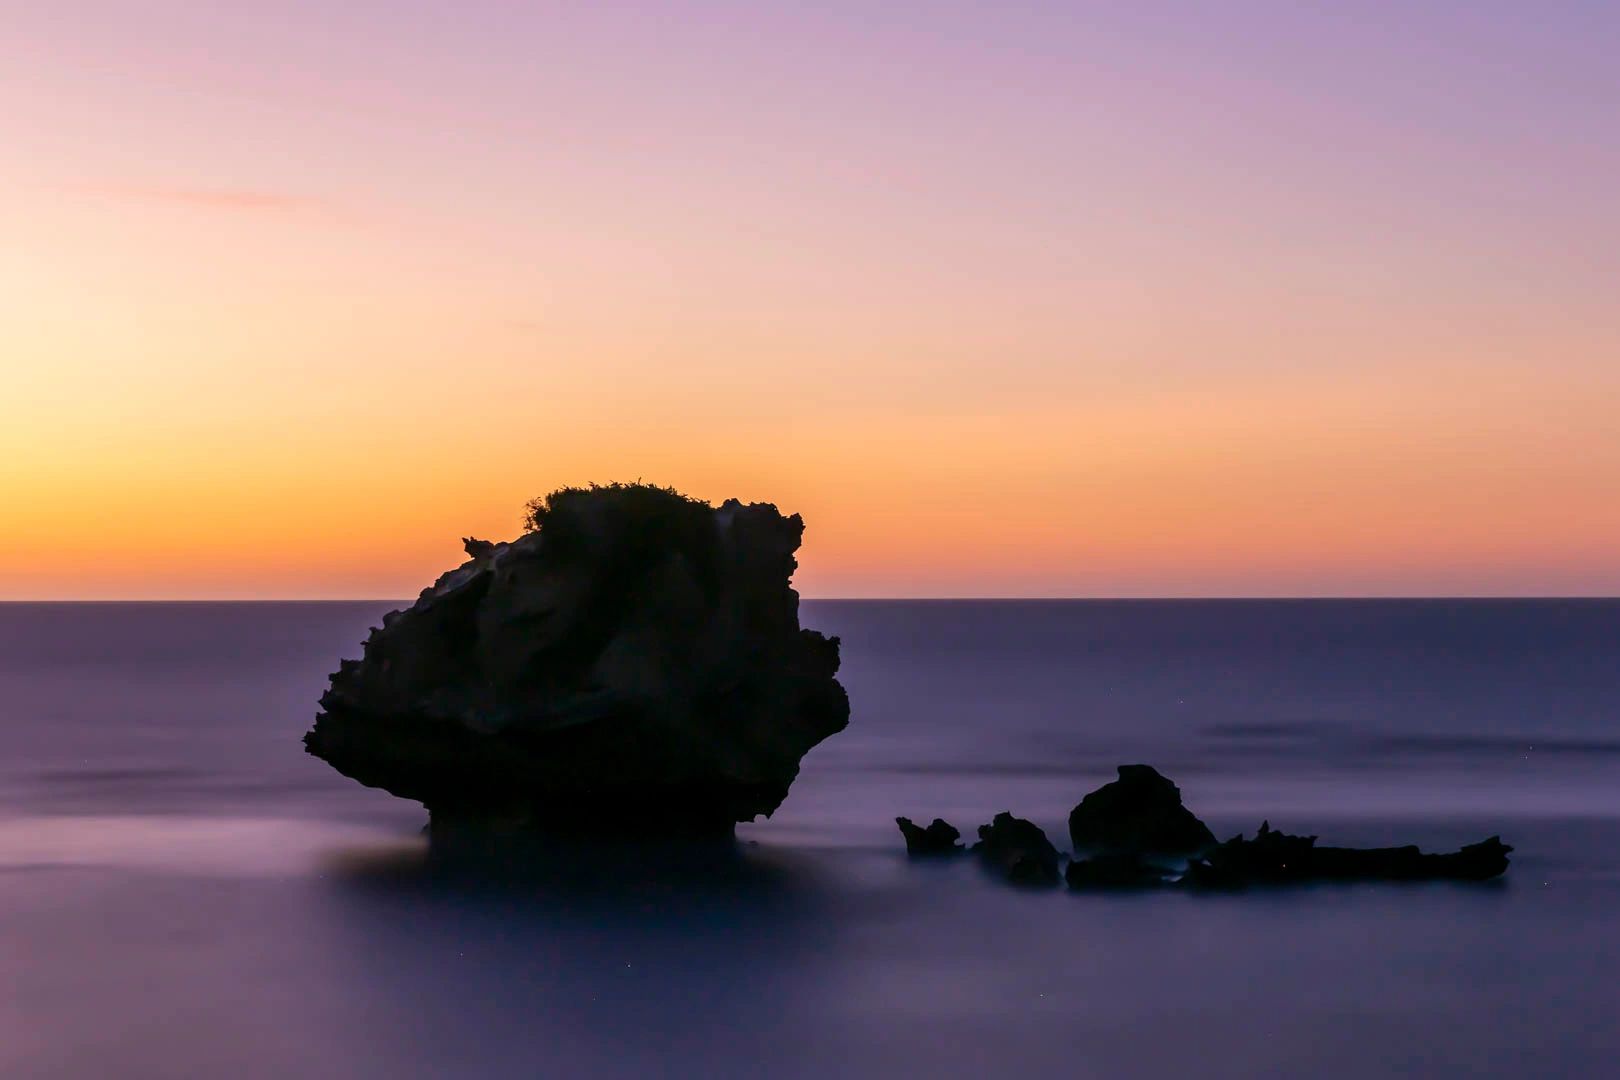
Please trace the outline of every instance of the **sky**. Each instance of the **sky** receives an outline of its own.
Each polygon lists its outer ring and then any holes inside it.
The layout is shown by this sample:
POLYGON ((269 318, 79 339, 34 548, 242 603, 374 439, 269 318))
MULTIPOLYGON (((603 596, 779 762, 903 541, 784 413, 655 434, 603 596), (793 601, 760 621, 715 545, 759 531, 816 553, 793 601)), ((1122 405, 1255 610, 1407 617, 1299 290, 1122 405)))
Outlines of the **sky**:
POLYGON ((321 2, 0 3, 0 599, 408 597, 461 558, 459 537, 515 535, 526 499, 565 484, 644 478, 706 498, 772 502, 808 521, 797 584, 806 596, 1620 595, 1620 6, 1596 3, 711 3, 321 2))

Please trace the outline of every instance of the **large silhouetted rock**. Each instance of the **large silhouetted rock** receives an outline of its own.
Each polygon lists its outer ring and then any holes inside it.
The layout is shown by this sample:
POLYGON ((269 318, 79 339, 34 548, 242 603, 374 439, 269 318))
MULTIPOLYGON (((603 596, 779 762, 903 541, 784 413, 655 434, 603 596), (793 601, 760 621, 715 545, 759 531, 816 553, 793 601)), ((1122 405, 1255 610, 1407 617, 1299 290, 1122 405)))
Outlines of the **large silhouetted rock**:
POLYGON ((1181 881, 1183 885, 1206 888, 1239 888, 1251 885, 1339 881, 1487 880, 1503 874, 1509 865, 1508 855, 1513 849, 1495 836, 1446 854, 1424 853, 1416 846, 1370 849, 1317 847, 1315 836, 1294 836, 1270 829, 1269 822, 1263 823, 1253 841, 1238 836, 1209 850, 1203 858, 1192 861, 1181 881))
POLYGON ((1182 804, 1180 792, 1176 785, 1148 765, 1120 765, 1117 779, 1086 795, 1069 816, 1070 837, 1076 851, 1094 850, 1106 852, 1188 854, 1215 844, 1215 838, 1208 828, 1182 804))
POLYGON ((797 593, 789 586, 804 523, 770 505, 729 501, 718 508, 643 484, 560 491, 531 507, 531 531, 508 544, 467 539, 468 562, 442 576, 406 610, 389 613, 369 637, 360 661, 344 661, 321 701, 323 712, 305 738, 307 750, 355 780, 425 804, 436 822, 489 820, 546 827, 639 833, 722 829, 773 811, 782 802, 807 750, 847 725, 848 700, 836 677, 839 641, 799 627, 797 593))
POLYGON ((997 870, 1010 881, 1020 884, 1051 885, 1058 883, 1060 855, 1039 827, 1024 819, 1003 812, 995 815, 991 823, 978 828, 979 842, 972 848, 986 864, 997 870))
POLYGON ((957 854, 966 850, 959 842, 961 833, 942 819, 936 818, 925 828, 917 825, 909 818, 902 816, 895 819, 906 843, 908 856, 925 856, 957 854))

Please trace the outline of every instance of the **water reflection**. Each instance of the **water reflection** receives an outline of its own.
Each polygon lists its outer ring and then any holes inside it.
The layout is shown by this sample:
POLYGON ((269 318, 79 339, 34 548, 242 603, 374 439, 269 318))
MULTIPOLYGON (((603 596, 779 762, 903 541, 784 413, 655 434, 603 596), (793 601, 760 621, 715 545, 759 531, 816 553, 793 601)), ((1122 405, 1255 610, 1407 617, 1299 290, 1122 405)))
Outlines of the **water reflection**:
POLYGON ((43 815, 0 818, 0 869, 35 868, 113 869, 154 873, 231 878, 275 877, 302 874, 326 852, 334 850, 366 850, 378 858, 413 858, 426 848, 421 839, 365 824, 268 817, 217 817, 151 814, 43 815))
POLYGON ((649 903, 681 909, 719 903, 742 910, 800 905, 820 891, 813 860, 790 850, 731 837, 673 841, 661 840, 588 839, 478 830, 424 831, 419 843, 353 845, 326 852, 321 863, 325 875, 337 885, 361 892, 472 901, 517 896, 549 908, 587 908, 597 916, 618 910, 642 915, 649 903))
POLYGON ((340 961, 344 982, 366 998, 372 1022, 404 1042, 402 1055, 430 1074, 529 1075, 543 1062, 556 1075, 658 1076, 671 1055, 737 1076, 805 1051, 818 1039, 814 1028, 784 1018, 817 1010, 847 959, 837 940, 850 903, 813 857, 744 842, 669 844, 594 843, 466 835, 441 837, 413 851, 356 847, 333 853, 322 862, 331 902, 323 906, 324 952, 340 961))

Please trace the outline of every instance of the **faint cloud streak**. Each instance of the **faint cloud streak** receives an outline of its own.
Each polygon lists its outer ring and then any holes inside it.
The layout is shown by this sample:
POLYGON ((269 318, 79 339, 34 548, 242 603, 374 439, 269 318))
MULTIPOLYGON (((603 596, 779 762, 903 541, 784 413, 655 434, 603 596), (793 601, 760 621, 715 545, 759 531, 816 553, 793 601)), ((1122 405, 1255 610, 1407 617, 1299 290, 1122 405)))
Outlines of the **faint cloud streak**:
POLYGON ((114 183, 70 185, 69 189, 78 193, 115 199, 150 202, 222 211, 261 214, 297 214, 328 211, 332 208, 322 199, 276 191, 245 188, 149 185, 114 183))

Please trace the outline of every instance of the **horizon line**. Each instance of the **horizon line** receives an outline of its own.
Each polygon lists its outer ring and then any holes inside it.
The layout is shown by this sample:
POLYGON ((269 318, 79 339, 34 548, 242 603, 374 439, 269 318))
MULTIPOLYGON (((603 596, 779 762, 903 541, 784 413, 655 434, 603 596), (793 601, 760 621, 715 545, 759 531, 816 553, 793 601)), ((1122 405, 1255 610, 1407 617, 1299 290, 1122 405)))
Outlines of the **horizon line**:
MULTIPOLYGON (((1165 595, 943 596, 800 596, 801 601, 848 603, 1035 603, 1115 602, 1136 603, 1194 602, 1345 602, 1368 601, 1620 601, 1620 594, 1389 594, 1193 595, 1165 595)), ((415 604, 414 597, 231 597, 191 598, 186 597, 106 598, 0 598, 0 605, 17 604, 362 604, 415 604)))

